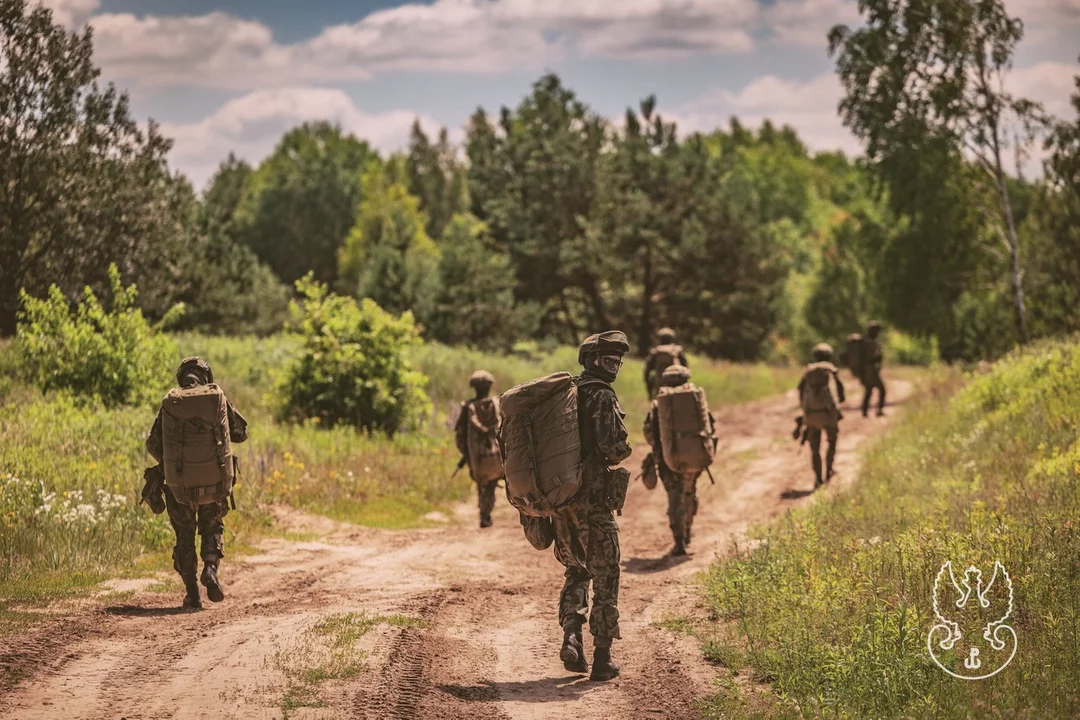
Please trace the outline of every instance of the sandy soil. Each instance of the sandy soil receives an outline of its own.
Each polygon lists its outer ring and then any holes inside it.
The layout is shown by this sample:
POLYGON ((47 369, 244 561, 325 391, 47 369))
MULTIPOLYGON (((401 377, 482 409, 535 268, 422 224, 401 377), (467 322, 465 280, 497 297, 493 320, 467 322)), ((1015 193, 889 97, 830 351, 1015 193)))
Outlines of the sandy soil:
MULTIPOLYGON (((623 564, 621 606, 623 637, 612 651, 624 669, 621 678, 602 684, 566 672, 558 659, 557 599, 563 572, 550 551, 534 552, 522 535, 515 513, 500 499, 493 529, 477 529, 474 505, 462 505, 441 529, 394 532, 360 528, 280 508, 279 520, 319 541, 266 540, 258 555, 226 558, 222 572, 228 598, 197 613, 178 610, 180 593, 155 593, 137 584, 114 588, 128 591, 130 600, 95 600, 0 651, 0 662, 23 665, 29 677, 0 699, 0 719, 282 718, 286 667, 303 663, 306 631, 321 619, 341 613, 402 614, 425 621, 415 628, 381 625, 360 640, 367 668, 353 679, 320 684, 321 707, 289 709, 288 718, 697 718, 697 699, 710 694, 717 671, 704 662, 694 639, 653 625, 666 616, 693 612, 697 598, 692 578, 747 528, 815 497, 841 491, 857 474, 857 447, 886 428, 900 411, 896 406, 886 418, 864 420, 854 408, 846 409, 833 483, 815 495, 807 450, 789 439, 796 398, 791 394, 720 411, 721 451, 713 467, 716 485, 703 478, 699 485, 700 508, 689 557, 668 558, 671 541, 662 486, 651 492, 634 481, 620 522, 623 564)), ((912 385, 894 379, 889 396, 904 402, 912 385)), ((646 449, 640 448, 628 464, 635 473, 646 449)))

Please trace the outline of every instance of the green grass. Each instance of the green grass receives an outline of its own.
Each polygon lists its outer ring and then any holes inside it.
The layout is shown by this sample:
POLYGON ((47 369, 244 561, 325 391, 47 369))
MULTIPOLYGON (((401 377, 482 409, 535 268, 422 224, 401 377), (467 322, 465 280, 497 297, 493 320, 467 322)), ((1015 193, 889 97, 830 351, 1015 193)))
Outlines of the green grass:
MULTIPOLYGON (((428 377, 436 414, 417 433, 390 438, 365 436, 347 428, 322 429, 312 422, 295 425, 275 423, 275 381, 300 344, 288 335, 263 339, 210 337, 183 333, 174 337, 180 356, 201 355, 213 364, 216 379, 250 423, 251 439, 237 448, 242 474, 236 493, 237 510, 226 518, 226 552, 233 553, 253 545, 260 535, 278 532, 266 507, 276 502, 344 521, 392 529, 423 525, 423 516, 471 496, 472 486, 465 472, 451 479, 457 456, 446 420, 456 404, 470 393, 466 379, 478 367, 495 373, 499 390, 556 370, 579 371, 574 347, 549 353, 492 356, 429 343, 412 351, 415 362, 428 377)), ((144 468, 153 464, 142 444, 156 413, 156 404, 107 408, 58 394, 43 395, 14 378, 8 345, 0 345, 0 506, 0 601, 38 601, 82 592, 106 577, 169 570, 173 534, 166 515, 155 516, 137 504, 144 468)), ((706 388, 714 408, 783 391, 794 383, 794 370, 714 362, 693 358, 695 381, 706 388)), ((647 403, 639 361, 629 360, 616 384, 632 435, 638 441, 647 403)), ((158 397, 171 386, 174 367, 160 368, 158 397)))
MULTIPOLYGON (((1070 718, 1080 716, 1080 344, 1044 344, 1002 360, 987 373, 965 378, 941 371, 899 427, 867 451, 859 481, 845 494, 793 513, 779 523, 758 530, 754 544, 711 566, 703 588, 710 621, 694 630, 703 640, 707 659, 726 669, 719 692, 706 703, 707 716, 733 718, 839 717, 852 718, 935 717, 1070 718), (933 588, 936 575, 946 559, 961 570, 973 563, 989 575, 999 559, 1011 574, 1016 606, 1010 623, 1019 637, 1019 651, 1011 664, 994 678, 968 682, 945 675, 930 659, 926 638, 933 624, 933 588)), ((979 638, 982 620, 964 626, 968 637, 979 638)))

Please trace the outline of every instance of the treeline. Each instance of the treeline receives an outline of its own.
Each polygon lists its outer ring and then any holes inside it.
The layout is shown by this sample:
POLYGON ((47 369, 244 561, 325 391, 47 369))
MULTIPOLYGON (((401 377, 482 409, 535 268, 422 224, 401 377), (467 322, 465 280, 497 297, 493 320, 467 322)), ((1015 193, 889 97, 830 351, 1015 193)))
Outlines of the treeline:
MULTIPOLYGON (((117 264, 125 281, 138 283, 144 313, 158 319, 179 301, 186 306, 178 327, 225 333, 269 333, 281 328, 296 280, 309 273, 341 294, 370 298, 392 313, 412 312, 427 338, 489 350, 506 350, 521 341, 572 343, 598 328, 623 327, 643 353, 660 325, 673 326, 694 351, 735 360, 797 358, 820 338, 837 342, 873 317, 938 347, 945 359, 993 357, 1021 339, 1009 271, 1014 257, 989 206, 978 160, 955 145, 898 139, 889 153, 871 146, 867 161, 808 151, 793 129, 767 123, 752 131, 733 118, 726 129, 681 136, 649 97, 617 123, 598 116, 554 75, 541 77, 516 107, 472 115, 460 146, 414 126, 408 150, 387 157, 330 123, 312 123, 290 130, 256 168, 230 155, 200 195, 165 163, 169 140, 132 122, 124 94, 97 85, 89 31, 74 35, 53 24, 49 11, 17 1, 0 19, 4 58, 0 68, 0 333, 15 330, 20 288, 41 297, 53 282, 74 299, 85 285, 106 288, 110 263, 117 264)), ((1052 159, 1038 182, 1006 177, 1026 298, 1027 336, 1076 331, 1080 275, 1080 122, 1045 121, 1042 125, 1052 159)), ((860 136, 878 138, 890 119, 848 105, 845 120, 860 136)), ((837 36, 841 75, 857 86, 859 67, 845 74, 843 38, 837 36)))

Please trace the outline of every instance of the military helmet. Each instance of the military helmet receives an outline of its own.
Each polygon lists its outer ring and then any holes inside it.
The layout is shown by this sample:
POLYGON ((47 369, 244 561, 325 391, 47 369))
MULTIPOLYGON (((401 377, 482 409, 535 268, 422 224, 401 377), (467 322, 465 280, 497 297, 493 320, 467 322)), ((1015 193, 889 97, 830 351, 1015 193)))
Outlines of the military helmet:
POLYGON ((682 365, 674 364, 665 369, 661 375, 661 386, 675 387, 683 384, 689 381, 691 377, 690 369, 682 365))
POLYGON ((578 358, 578 363, 585 368, 587 356, 592 354, 605 355, 626 355, 630 349, 627 337, 622 331, 612 330, 591 335, 584 340, 579 349, 578 358))
POLYGON ((490 373, 484 370, 477 370, 470 376, 469 383, 470 387, 477 388, 485 385, 489 386, 494 384, 495 380, 494 376, 490 373))
POLYGON ((662 327, 657 333, 658 341, 664 344, 673 343, 676 341, 677 337, 676 333, 671 327, 662 327))
POLYGON ((202 374, 203 384, 213 383, 214 379, 213 372, 209 364, 197 356, 193 356, 184 359, 177 368, 176 373, 177 385, 184 386, 184 378, 189 375, 197 373, 202 374))
POLYGON ((870 321, 867 326, 867 334, 871 336, 875 336, 881 332, 882 326, 880 322, 876 321, 870 321))
POLYGON ((815 361, 830 361, 833 356, 833 348, 827 343, 822 342, 814 346, 812 350, 812 356, 815 361))

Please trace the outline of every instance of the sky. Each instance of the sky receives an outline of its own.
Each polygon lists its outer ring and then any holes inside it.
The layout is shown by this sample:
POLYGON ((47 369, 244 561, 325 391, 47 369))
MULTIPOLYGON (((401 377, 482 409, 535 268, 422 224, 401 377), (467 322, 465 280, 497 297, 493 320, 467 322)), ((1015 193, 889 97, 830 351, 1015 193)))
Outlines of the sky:
MULTIPOLYGON (((153 118, 175 142, 169 161, 201 188, 230 151, 255 164, 267 155, 285 130, 309 120, 332 120, 387 153, 404 147, 414 118, 433 132, 445 125, 455 138, 478 105, 492 112, 517 104, 544 71, 554 71, 595 111, 616 120, 648 94, 656 94, 660 111, 685 133, 725 127, 733 114, 752 127, 767 118, 792 125, 811 149, 859 152, 859 144, 841 124, 835 109, 842 93, 827 51, 826 33, 835 23, 858 24, 855 0, 315 0, 44 0, 57 21, 71 27, 93 26, 95 57, 106 79, 129 91, 134 113, 142 120, 153 118)), ((1025 21, 1025 38, 1018 50, 1010 83, 1013 91, 1040 102, 1060 117, 1069 117, 1073 76, 1080 72, 1080 0, 1005 0, 1008 10, 1025 21)))

